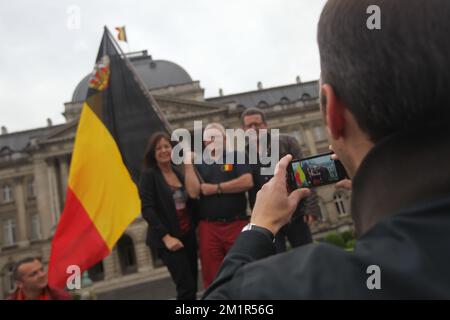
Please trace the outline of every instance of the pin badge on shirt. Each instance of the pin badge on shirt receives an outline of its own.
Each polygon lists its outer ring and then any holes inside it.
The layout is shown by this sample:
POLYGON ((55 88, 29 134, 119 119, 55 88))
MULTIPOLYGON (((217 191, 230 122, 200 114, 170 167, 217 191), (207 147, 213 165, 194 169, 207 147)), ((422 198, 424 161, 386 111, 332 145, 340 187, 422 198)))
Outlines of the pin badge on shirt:
POLYGON ((233 164, 224 164, 222 167, 222 171, 225 172, 229 172, 233 170, 233 164))

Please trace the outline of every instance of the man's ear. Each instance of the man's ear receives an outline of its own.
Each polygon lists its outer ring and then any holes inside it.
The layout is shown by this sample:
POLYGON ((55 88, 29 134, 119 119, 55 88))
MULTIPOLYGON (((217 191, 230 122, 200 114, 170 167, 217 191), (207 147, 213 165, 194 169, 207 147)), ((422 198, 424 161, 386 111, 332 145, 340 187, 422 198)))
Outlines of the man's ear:
POLYGON ((16 280, 16 287, 20 289, 21 288, 23 287, 23 282, 18 280, 16 280))
POLYGON ((336 95, 333 88, 328 84, 324 84, 321 88, 321 101, 324 101, 322 106, 325 118, 326 124, 328 127, 333 138, 333 139, 337 140, 344 135, 345 122, 345 118, 344 116, 346 108, 340 101, 336 95))

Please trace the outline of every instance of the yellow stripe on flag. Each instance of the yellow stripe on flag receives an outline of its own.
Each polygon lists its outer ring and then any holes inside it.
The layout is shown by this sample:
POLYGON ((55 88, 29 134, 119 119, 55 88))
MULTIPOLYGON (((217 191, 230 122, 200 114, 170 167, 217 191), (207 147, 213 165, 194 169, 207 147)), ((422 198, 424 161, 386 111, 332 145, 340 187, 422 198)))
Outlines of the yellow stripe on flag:
POLYGON ((84 103, 76 137, 69 179, 69 185, 84 207, 92 221, 110 249, 111 249, 127 227, 140 213, 140 200, 137 188, 123 162, 120 152, 114 139, 102 122, 92 110, 87 103, 84 103))

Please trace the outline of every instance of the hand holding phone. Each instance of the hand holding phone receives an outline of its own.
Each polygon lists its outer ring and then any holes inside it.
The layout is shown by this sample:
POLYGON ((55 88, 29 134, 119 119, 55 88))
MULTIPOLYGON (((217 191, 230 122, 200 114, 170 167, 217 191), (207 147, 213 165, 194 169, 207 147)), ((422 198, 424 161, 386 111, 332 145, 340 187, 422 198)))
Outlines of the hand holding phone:
POLYGON ((287 181, 291 191, 300 188, 306 188, 317 187, 338 182, 344 179, 348 179, 348 176, 343 166, 339 160, 333 160, 331 156, 334 153, 326 153, 298 160, 292 160, 287 169, 287 181))

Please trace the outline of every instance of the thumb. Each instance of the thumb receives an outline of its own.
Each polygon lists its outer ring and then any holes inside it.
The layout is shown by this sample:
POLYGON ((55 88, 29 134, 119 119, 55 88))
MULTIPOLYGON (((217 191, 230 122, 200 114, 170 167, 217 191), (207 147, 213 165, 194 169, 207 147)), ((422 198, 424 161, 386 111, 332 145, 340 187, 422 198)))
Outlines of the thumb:
POLYGON ((288 201, 290 206, 293 207, 297 207, 298 203, 303 199, 309 196, 311 193, 310 189, 304 188, 300 188, 302 189, 297 189, 291 192, 291 193, 288 197, 288 201))

